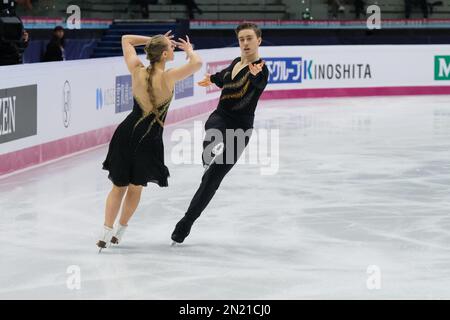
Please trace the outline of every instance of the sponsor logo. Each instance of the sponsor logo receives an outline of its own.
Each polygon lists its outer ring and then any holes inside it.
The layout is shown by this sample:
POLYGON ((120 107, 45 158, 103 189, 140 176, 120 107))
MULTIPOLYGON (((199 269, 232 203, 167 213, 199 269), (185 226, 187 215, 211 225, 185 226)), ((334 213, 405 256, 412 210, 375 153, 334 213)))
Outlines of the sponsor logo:
POLYGON ((103 97, 102 90, 101 88, 97 88, 96 91, 96 109, 98 110, 102 108, 103 106, 103 97))
POLYGON ((63 122, 64 127, 68 128, 70 124, 71 114, 71 104, 72 106, 71 99, 71 89, 69 81, 66 80, 63 87, 63 106, 62 110, 63 122))
POLYGON ((349 63, 345 64, 339 63, 315 63, 314 60, 305 59, 301 57, 287 58, 264 58, 265 61, 270 73, 269 79, 269 83, 302 83, 308 80, 337 80, 360 79, 372 79, 372 72, 370 64, 362 63, 349 63))
POLYGON ((115 89, 115 113, 119 113, 132 110, 133 106, 133 97, 131 79, 131 75, 116 76, 115 89))
POLYGON ((109 88, 105 89, 101 88, 97 88, 96 91, 96 108, 97 110, 101 110, 104 106, 110 106, 115 105, 115 88, 109 88))
POLYGON ((194 79, 193 75, 192 75, 187 78, 177 82, 175 85, 175 99, 180 99, 193 96, 194 94, 194 79))
POLYGON ((440 80, 450 80, 450 56, 435 56, 435 74, 434 79, 439 81, 440 80))
POLYGON ((30 85, 28 86, 16 87, 4 89, 0 89, 0 144, 3 143, 35 135, 37 134, 37 85, 30 85))

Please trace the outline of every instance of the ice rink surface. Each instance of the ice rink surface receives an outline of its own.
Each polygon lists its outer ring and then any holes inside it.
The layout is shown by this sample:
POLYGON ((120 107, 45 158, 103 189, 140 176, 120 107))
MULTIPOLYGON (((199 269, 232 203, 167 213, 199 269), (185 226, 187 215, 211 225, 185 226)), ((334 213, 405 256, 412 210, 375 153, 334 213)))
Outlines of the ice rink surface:
POLYGON ((420 97, 388 97, 284 100, 259 102, 254 129, 279 131, 279 155, 272 155, 279 165, 277 174, 261 175, 261 165, 240 163, 227 175, 211 203, 193 227, 191 234, 181 246, 171 247, 170 235, 176 222, 181 218, 199 184, 203 169, 200 164, 174 164, 171 159, 174 143, 171 138, 176 129, 193 130, 195 121, 206 120, 206 115, 167 127, 165 133, 166 163, 171 173, 168 189, 152 184, 143 190, 141 202, 120 245, 99 253, 95 245, 102 228, 105 200, 112 185, 101 165, 106 155, 107 145, 30 170, 0 179, 0 299, 348 299, 450 299, 450 96, 424 96, 420 97), (70 266, 80 271, 80 289, 70 289, 74 275, 70 266))

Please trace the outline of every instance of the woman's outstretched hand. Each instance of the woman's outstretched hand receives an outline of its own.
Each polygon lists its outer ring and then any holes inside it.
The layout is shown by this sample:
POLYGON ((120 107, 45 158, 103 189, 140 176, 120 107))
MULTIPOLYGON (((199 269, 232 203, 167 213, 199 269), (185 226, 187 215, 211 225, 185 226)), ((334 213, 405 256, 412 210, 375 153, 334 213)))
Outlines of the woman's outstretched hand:
POLYGON ((212 83, 210 78, 210 74, 205 74, 205 78, 202 80, 196 83, 198 84, 198 85, 203 87, 207 87, 211 85, 212 85, 212 83))
POLYGON ((181 38, 177 38, 181 41, 180 42, 176 42, 174 43, 178 46, 177 47, 186 52, 186 58, 187 60, 189 56, 189 52, 194 50, 193 49, 192 44, 191 45, 190 40, 188 36, 186 34, 186 40, 185 40, 181 38))
POLYGON ((176 42, 173 40, 174 36, 175 35, 171 34, 172 30, 167 31, 164 35, 171 43, 172 45, 177 46, 176 42))

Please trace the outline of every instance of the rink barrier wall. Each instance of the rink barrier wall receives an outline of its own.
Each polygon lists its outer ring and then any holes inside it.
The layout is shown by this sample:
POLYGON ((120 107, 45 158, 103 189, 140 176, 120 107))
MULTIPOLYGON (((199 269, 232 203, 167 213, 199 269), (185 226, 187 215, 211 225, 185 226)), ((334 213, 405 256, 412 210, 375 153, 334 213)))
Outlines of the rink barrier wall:
POLYGON ((382 96, 406 96, 429 95, 450 95, 450 86, 424 86, 422 87, 384 87, 362 88, 340 88, 318 89, 308 89, 286 90, 273 90, 265 92, 261 98, 266 100, 283 99, 319 98, 357 97, 382 96))
MULTIPOLYGON (((24 169, 108 143, 116 127, 130 112, 132 104, 131 79, 122 57, 0 67, 0 81, 0 99, 16 99, 14 121, 18 132, 0 134, 0 178, 24 169), (19 129, 27 126, 34 120, 35 132, 25 134, 19 129), (30 105, 37 109, 37 114, 33 116, 29 111, 30 105), (24 94, 19 92, 31 92, 35 87, 36 95, 24 94)), ((324 46, 302 47, 261 47, 260 53, 271 73, 268 86, 260 99, 282 99, 417 95, 450 95, 450 46, 390 46, 324 46), (438 61, 446 64, 439 66, 438 61)), ((204 63, 201 71, 177 84, 166 122, 170 125, 210 111, 216 107, 220 93, 220 89, 212 87, 205 89, 194 84, 203 78, 204 73, 218 72, 240 53, 238 48, 199 50, 204 63)), ((180 65, 185 62, 184 53, 176 51, 174 60, 168 67, 180 65)), ((3 130, 10 116, 3 102, 0 120, 3 130)))
MULTIPOLYGON (((101 145, 109 142, 117 126, 117 124, 68 137, 42 144, 5 154, 0 155, 0 178, 6 176, 19 170, 38 165, 69 155, 101 145)), ((179 109, 168 113, 165 123, 166 126, 174 124, 184 120, 198 116, 214 109, 217 103, 217 99, 204 102, 193 105, 188 108, 179 109)))

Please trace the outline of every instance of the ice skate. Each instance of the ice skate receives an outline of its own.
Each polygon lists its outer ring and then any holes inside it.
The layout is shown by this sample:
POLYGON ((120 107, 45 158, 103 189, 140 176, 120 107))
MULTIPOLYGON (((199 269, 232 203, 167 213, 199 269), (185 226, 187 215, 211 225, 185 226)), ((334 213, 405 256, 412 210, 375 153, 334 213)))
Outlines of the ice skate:
POLYGON ((177 223, 175 229, 171 236, 172 241, 173 239, 172 246, 174 246, 183 242, 185 238, 189 235, 193 222, 188 220, 184 217, 177 223))
POLYGON ((116 228, 115 233, 114 231, 114 236, 112 236, 111 241, 112 244, 116 244, 116 245, 120 243, 128 225, 124 226, 119 223, 116 228))
POLYGON ((99 253, 100 253, 102 249, 107 248, 107 247, 109 244, 113 235, 113 229, 106 226, 104 226, 103 234, 101 238, 97 243, 97 247, 99 248, 99 253))

